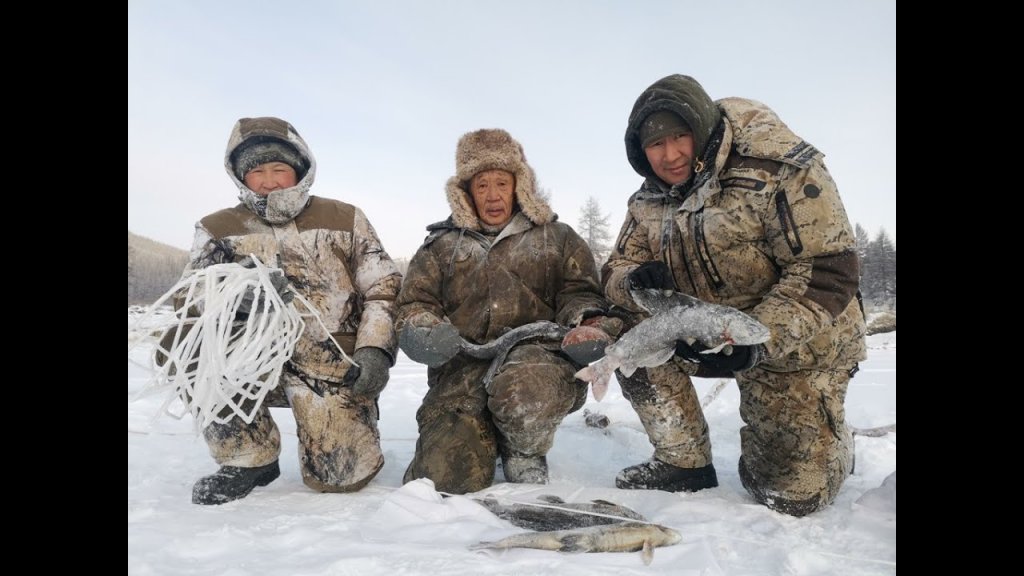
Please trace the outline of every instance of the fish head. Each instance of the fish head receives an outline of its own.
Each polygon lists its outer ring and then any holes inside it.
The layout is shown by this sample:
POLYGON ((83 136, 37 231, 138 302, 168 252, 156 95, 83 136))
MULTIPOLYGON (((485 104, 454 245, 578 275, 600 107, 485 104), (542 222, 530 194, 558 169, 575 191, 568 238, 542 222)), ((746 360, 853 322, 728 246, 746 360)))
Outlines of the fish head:
POLYGON ((763 324, 752 317, 735 309, 726 308, 734 313, 727 314, 723 331, 721 336, 722 344, 737 345, 751 345, 758 344, 768 341, 771 335, 770 330, 763 324))
POLYGON ((689 307, 701 302, 697 299, 685 294, 671 290, 652 288, 645 288, 641 289, 631 289, 630 294, 636 304, 652 315, 678 307, 689 307))
POLYGON ((671 528, 659 525, 654 525, 660 532, 665 542, 661 545, 673 545, 681 541, 681 534, 677 531, 671 528))

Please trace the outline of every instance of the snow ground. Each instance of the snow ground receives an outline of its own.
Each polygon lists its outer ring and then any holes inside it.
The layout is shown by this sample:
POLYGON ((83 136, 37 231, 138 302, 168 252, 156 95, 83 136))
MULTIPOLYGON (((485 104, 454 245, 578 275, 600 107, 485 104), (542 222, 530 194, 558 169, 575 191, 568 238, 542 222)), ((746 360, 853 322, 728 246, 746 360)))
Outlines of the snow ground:
MULTIPOLYGON (((736 470, 739 448, 738 390, 732 382, 706 409, 721 486, 694 494, 619 490, 613 486, 617 470, 650 457, 651 448, 640 424, 614 379, 603 403, 589 402, 584 408, 608 415, 612 425, 603 430, 584 426, 582 410, 565 418, 549 456, 551 484, 544 486, 499 483, 484 492, 519 501, 532 501, 536 495, 555 494, 568 501, 609 500, 632 508, 652 521, 677 529, 684 537, 678 545, 656 549, 651 566, 644 566, 638 553, 569 554, 519 549, 502 552, 469 551, 469 546, 483 540, 494 540, 523 531, 484 513, 463 498, 440 500, 421 485, 400 486, 402 474, 413 453, 416 437, 415 412, 425 391, 426 368, 401 355, 380 401, 382 441, 386 462, 379 475, 364 489, 354 494, 319 494, 305 487, 299 474, 294 421, 288 409, 271 409, 282 433, 281 478, 241 500, 212 508, 190 504, 193 481, 217 469, 202 440, 194 435, 191 421, 154 416, 163 399, 152 396, 132 400, 148 378, 144 368, 128 363, 128 574, 250 575, 255 574, 394 576, 425 574, 580 575, 604 574, 801 575, 826 574, 874 575, 896 573, 896 523, 895 500, 896 434, 879 438, 857 437, 857 467, 832 507, 802 519, 781 515, 755 503, 742 488, 736 470)), ((896 422, 896 333, 871 335, 869 357, 851 383, 846 404, 849 423, 862 429, 896 422)), ((129 356, 144 363, 151 349, 143 344, 129 356)), ((698 380, 699 391, 704 394, 715 381, 698 380)))

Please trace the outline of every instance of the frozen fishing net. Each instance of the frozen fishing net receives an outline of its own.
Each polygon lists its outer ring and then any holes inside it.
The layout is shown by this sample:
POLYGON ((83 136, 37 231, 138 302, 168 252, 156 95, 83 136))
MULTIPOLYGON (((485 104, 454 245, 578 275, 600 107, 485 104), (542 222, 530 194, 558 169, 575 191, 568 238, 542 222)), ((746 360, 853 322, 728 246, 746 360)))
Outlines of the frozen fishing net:
MULTIPOLYGON (((250 424, 267 394, 277 386, 283 366, 291 357, 305 324, 294 304, 300 303, 319 320, 309 303, 297 294, 293 303, 285 304, 271 282, 268 268, 254 257, 255 267, 247 268, 235 263, 214 265, 189 274, 156 302, 134 325, 161 339, 155 344, 153 377, 141 393, 171 390, 160 411, 179 418, 185 414, 171 409, 175 399, 180 399, 188 413, 194 417, 197 432, 213 422, 224 423, 236 416, 250 424), (164 320, 155 320, 154 312, 177 296, 183 298, 183 302, 172 315, 164 314, 164 320), (252 304, 252 312, 247 315, 239 313, 244 301, 252 304)), ((134 337, 129 329, 129 350, 142 340, 134 337)))

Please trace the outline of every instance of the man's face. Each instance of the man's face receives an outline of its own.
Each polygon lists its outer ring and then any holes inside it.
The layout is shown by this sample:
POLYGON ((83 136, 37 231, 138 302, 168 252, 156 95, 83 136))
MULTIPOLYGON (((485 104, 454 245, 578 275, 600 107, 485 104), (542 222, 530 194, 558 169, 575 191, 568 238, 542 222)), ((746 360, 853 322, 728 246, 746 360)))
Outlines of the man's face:
POLYGON ((501 226, 510 220, 512 216, 513 203, 515 198, 515 176, 509 172, 502 170, 485 170, 474 175, 470 182, 470 189, 478 217, 485 223, 491 226, 501 226))
POLYGON ((251 190, 260 196, 266 197, 272 191, 294 187, 297 183, 297 174, 291 166, 282 162, 268 162, 260 165, 246 173, 244 177, 244 183, 251 190))
POLYGON ((648 160, 655 174, 662 180, 671 186, 684 182, 689 178, 692 172, 692 162, 694 154, 694 142, 692 134, 687 130, 682 130, 655 141, 644 149, 648 160))

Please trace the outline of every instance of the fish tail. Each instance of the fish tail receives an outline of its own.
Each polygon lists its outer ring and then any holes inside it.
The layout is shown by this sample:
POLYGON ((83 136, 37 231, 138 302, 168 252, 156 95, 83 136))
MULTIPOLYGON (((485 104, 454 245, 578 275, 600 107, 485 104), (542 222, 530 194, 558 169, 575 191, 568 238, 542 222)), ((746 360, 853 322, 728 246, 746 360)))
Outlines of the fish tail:
POLYGON ((606 393, 612 371, 614 370, 608 362, 600 361, 592 365, 584 368, 575 374, 575 377, 580 380, 591 384, 594 399, 600 402, 606 393))
POLYGON ((576 378, 582 381, 594 384, 602 383, 606 386, 611 374, 614 369, 609 363, 602 360, 592 365, 586 367, 578 371, 575 375, 576 378))

